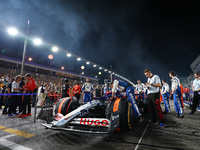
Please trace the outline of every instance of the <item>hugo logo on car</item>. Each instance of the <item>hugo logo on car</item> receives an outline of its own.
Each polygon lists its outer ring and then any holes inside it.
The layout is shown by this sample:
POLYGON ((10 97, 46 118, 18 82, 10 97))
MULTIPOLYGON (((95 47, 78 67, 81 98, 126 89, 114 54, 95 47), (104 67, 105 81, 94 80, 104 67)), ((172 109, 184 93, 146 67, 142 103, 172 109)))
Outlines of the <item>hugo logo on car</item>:
POLYGON ((98 126, 109 127, 110 121, 110 120, 103 118, 76 118, 70 123, 74 124, 87 125, 94 126, 98 126))

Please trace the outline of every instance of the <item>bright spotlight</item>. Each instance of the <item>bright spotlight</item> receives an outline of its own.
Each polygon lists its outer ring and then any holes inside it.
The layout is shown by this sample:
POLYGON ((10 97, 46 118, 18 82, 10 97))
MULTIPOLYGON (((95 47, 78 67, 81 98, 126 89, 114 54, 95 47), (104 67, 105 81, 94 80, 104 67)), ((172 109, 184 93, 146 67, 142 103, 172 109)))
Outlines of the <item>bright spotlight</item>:
POLYGON ((53 55, 49 54, 51 55, 48 55, 48 59, 52 60, 53 59, 53 55))
POLYGON ((81 69, 84 70, 85 68, 85 66, 81 66, 81 69))
POLYGON ((33 41, 34 44, 37 45, 37 46, 42 44, 42 40, 39 38, 35 38, 33 41))
POLYGON ((108 72, 111 73, 111 71, 108 72))
POLYGON ((103 67, 99 67, 100 71, 102 68, 103 67))
POLYGON ((29 56, 28 61, 32 61, 32 58, 30 57, 29 56))
POLYGON ((103 70, 106 72, 107 70, 108 69, 103 70))
POLYGON ((11 36, 16 36, 18 34, 18 30, 16 28, 12 27, 10 28, 8 28, 7 31, 11 36))
POLYGON ((96 67, 98 65, 93 65, 93 67, 96 67))
POLYGON ((70 57, 73 56, 69 53, 68 52, 66 56, 68 57, 70 57))
POLYGON ((62 67, 60 68, 63 70, 66 68, 62 67))
POLYGON ((77 61, 81 61, 81 60, 80 56, 78 59, 77 57, 77 61))
POLYGON ((89 63, 91 62, 86 62, 87 65, 91 64, 89 63))
POLYGON ((52 50, 53 52, 57 52, 58 51, 58 47, 54 46, 53 45, 52 50))
POLYGON ((99 72, 97 73, 100 75, 103 73, 99 72))
POLYGON ((84 74, 84 72, 80 73, 83 74, 84 74))

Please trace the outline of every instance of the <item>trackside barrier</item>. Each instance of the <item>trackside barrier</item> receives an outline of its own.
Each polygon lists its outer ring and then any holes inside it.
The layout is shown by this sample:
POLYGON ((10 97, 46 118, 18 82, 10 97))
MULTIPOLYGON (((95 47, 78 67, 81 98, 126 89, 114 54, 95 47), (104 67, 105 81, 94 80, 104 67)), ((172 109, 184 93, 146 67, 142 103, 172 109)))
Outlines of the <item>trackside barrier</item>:
POLYGON ((17 96, 30 95, 36 95, 36 93, 10 93, 8 94, 0 94, 0 96, 17 96))

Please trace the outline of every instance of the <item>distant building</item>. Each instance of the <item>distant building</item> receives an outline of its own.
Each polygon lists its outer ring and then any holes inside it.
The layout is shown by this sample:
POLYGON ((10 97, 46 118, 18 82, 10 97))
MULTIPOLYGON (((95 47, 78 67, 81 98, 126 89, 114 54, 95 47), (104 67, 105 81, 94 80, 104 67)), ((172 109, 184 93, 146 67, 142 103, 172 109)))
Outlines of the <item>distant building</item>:
POLYGON ((190 66, 193 72, 195 73, 196 72, 200 72, 200 54, 192 63, 190 66))

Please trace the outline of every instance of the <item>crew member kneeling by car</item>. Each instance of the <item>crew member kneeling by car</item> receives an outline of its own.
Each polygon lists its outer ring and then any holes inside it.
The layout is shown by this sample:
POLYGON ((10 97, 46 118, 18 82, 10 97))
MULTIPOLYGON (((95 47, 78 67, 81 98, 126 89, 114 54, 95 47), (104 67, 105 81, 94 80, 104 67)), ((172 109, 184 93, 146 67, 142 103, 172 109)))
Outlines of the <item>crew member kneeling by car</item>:
POLYGON ((118 86, 122 86, 122 87, 126 88, 126 94, 130 103, 131 103, 134 111, 135 116, 141 119, 140 121, 141 121, 144 119, 140 116, 142 116, 140 112, 139 108, 136 102, 134 93, 134 89, 132 85, 128 85, 128 84, 119 80, 114 80, 112 91, 112 97, 114 97, 116 92, 117 92, 117 90, 118 86))
POLYGON ((160 127, 162 128, 166 127, 165 126, 164 122, 165 123, 162 111, 160 104, 160 92, 159 88, 161 87, 161 83, 160 79, 158 75, 153 75, 151 71, 149 69, 145 69, 144 72, 145 75, 148 79, 146 84, 145 84, 147 87, 147 98, 150 109, 150 111, 152 116, 151 120, 148 122, 151 124, 157 124, 157 117, 156 113, 157 113, 160 120, 160 127))

